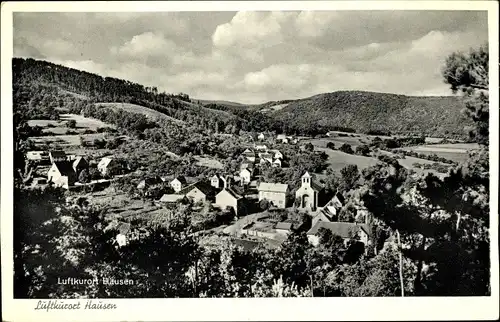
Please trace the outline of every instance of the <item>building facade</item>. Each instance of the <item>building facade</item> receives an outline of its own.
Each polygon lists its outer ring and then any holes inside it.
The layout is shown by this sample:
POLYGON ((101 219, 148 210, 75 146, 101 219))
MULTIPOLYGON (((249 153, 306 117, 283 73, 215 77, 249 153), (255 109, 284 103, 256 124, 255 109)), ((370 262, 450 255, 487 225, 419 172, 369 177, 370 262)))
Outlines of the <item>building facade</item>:
POLYGON ((288 189, 288 184, 269 183, 263 182, 258 186, 259 196, 259 201, 266 199, 267 200, 276 207, 281 208, 286 208, 286 196, 288 189))

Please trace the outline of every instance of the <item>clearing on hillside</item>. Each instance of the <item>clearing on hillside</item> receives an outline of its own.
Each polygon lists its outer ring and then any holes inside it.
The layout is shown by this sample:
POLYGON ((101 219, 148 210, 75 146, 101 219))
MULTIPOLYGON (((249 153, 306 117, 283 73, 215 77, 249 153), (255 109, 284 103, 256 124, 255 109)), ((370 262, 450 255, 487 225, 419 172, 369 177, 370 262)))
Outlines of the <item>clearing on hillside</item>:
POLYGON ((185 123, 184 121, 174 118, 162 113, 152 109, 142 106, 134 104, 126 103, 97 103, 96 106, 106 107, 111 108, 117 108, 122 109, 128 112, 142 114, 149 118, 155 119, 159 119, 168 120, 181 124, 185 123))
POLYGON ((443 157, 450 160, 457 162, 461 162, 466 160, 468 156, 468 151, 479 149, 479 145, 475 143, 451 143, 449 144, 444 144, 424 145, 409 147, 404 148, 403 150, 411 151, 427 155, 431 155, 435 154, 440 157, 443 157))

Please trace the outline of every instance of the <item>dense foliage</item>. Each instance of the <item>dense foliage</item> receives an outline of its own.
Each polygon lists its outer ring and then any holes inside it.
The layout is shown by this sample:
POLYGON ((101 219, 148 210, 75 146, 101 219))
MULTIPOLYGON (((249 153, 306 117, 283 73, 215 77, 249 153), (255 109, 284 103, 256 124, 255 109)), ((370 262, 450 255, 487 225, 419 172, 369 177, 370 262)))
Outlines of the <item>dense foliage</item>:
POLYGON ((456 112, 465 106, 463 100, 458 97, 412 97, 401 95, 355 91, 339 91, 331 93, 322 94, 289 103, 286 108, 273 112, 272 116, 292 127, 311 127, 315 125, 328 131, 340 126, 352 128, 358 133, 395 134, 408 134, 455 138, 464 138, 464 127, 471 125, 472 121, 456 112))

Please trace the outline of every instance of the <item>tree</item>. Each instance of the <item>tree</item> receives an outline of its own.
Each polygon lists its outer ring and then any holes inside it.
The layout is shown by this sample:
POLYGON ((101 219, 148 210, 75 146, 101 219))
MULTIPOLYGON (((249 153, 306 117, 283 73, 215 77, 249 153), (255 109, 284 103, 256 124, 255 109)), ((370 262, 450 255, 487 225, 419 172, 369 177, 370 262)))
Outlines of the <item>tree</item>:
POLYGON ((68 120, 66 124, 67 127, 70 128, 76 128, 76 120, 68 120))
POLYGON ((473 120, 475 126, 469 133, 471 138, 480 144, 488 146, 489 140, 489 68, 489 59, 488 46, 487 44, 476 49, 471 49, 468 54, 460 52, 455 52, 448 56, 443 67, 442 71, 444 82, 450 85, 452 91, 455 93, 459 91, 463 92, 467 97, 466 106, 464 113, 473 120))
POLYGON ((369 146, 364 144, 357 146, 356 150, 356 154, 363 155, 363 156, 367 156, 370 152, 369 146))
POLYGON ((348 154, 352 154, 355 152, 352 149, 351 145, 350 145, 346 143, 345 143, 338 149, 341 151, 348 154))
POLYGON ((310 152, 314 151, 314 146, 313 144, 309 142, 310 143, 305 144, 304 148, 305 150, 310 152))
POLYGON ((270 206, 270 202, 266 199, 261 199, 263 200, 259 201, 259 206, 262 211, 264 211, 268 210, 270 206))
POLYGON ((340 189, 347 192, 348 191, 355 188, 359 182, 361 176, 359 171, 357 165, 351 164, 341 169, 340 174, 341 172, 340 189))
POLYGON ((78 177, 78 181, 82 183, 89 183, 91 181, 91 177, 88 170, 86 169, 85 169, 81 171, 78 177))
POLYGON ((328 142, 326 146, 328 148, 334 150, 335 148, 335 144, 332 142, 328 142))

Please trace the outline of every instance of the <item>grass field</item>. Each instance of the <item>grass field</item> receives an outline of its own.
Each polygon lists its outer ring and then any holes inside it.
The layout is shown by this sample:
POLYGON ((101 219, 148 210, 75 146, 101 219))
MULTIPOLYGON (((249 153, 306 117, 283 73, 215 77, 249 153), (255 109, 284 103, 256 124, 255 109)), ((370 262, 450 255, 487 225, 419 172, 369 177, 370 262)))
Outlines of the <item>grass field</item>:
POLYGON ((461 162, 467 159, 468 155, 468 151, 478 149, 480 145, 473 143, 455 143, 451 144, 442 144, 424 145, 409 147, 404 148, 404 150, 411 151, 428 155, 436 154, 437 156, 446 158, 447 159, 458 162, 461 162))
POLYGON ((96 106, 99 107, 99 106, 117 109, 122 109, 125 111, 133 113, 142 114, 149 118, 154 119, 158 119, 169 120, 180 124, 185 122, 166 115, 162 113, 146 107, 134 104, 126 103, 97 103, 96 106))
POLYGON ((197 165, 217 169, 223 169, 224 167, 222 163, 220 161, 210 158, 198 156, 195 156, 195 157, 198 161, 197 160, 197 165))
POLYGON ((62 147, 69 147, 80 146, 80 137, 83 137, 87 141, 91 141, 97 138, 101 138, 101 139, 105 137, 105 133, 97 133, 93 134, 69 135, 59 135, 49 136, 33 137, 29 138, 36 144, 58 144, 62 147))
POLYGON ((81 134, 86 130, 90 130, 95 131, 100 128, 115 128, 114 126, 101 121, 96 119, 90 118, 75 114, 60 114, 60 120, 29 120, 28 123, 29 126, 37 126, 42 127, 42 133, 49 133, 55 135, 66 135, 68 130, 81 134), (76 120, 76 127, 71 129, 67 127, 67 122, 71 120, 76 120))
POLYGON ((357 155, 346 154, 346 153, 340 151, 323 148, 316 148, 316 150, 323 151, 328 155, 328 162, 330 167, 335 171, 339 171, 346 166, 350 164, 356 164, 360 170, 367 168, 376 164, 378 161, 376 158, 357 155))

